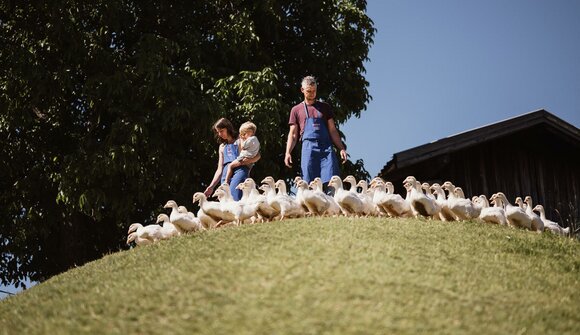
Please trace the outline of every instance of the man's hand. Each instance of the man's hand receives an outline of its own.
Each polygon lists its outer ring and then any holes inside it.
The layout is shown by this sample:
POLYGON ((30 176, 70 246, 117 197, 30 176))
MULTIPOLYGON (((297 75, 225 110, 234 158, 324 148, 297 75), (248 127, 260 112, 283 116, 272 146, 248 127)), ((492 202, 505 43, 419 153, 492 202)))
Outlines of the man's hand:
POLYGON ((285 156, 285 157, 284 161, 286 166, 290 168, 292 167, 292 157, 290 153, 286 153, 285 156))
POLYGON ((340 152, 340 155, 342 160, 342 164, 344 164, 347 160, 347 154, 346 149, 342 149, 340 152))

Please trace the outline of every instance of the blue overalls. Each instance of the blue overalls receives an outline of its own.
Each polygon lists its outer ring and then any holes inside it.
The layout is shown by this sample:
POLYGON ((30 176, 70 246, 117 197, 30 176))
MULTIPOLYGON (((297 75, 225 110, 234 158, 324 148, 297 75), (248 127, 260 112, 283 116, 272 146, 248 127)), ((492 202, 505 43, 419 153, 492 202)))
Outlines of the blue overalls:
POLYGON ((327 183, 333 175, 338 175, 339 171, 338 162, 334 153, 332 143, 326 121, 320 111, 316 110, 316 117, 310 117, 308 111, 306 103, 304 101, 304 110, 306 114, 306 120, 302 140, 301 166, 302 170, 302 178, 310 183, 315 177, 320 177, 323 183, 327 183))
MULTIPOLYGON (((234 169, 232 177, 230 181, 230 188, 233 199, 237 201, 241 199, 242 195, 242 190, 236 189, 237 186, 246 179, 249 175, 249 166, 243 165, 234 169)), ((224 157, 223 164, 222 174, 221 179, 221 183, 225 182, 228 166, 232 161, 236 160, 239 154, 238 147, 238 141, 233 142, 235 143, 229 144, 225 144, 223 152, 224 157)))

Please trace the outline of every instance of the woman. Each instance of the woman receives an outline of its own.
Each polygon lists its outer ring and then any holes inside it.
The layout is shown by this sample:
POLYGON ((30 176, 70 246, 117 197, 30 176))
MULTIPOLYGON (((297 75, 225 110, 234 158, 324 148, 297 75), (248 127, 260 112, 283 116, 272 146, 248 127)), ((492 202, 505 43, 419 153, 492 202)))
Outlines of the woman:
MULTIPOLYGON (((207 197, 211 196, 216 185, 225 181, 228 165, 238 157, 239 151, 239 147, 238 134, 229 120, 225 118, 221 118, 214 124, 213 129, 215 131, 217 140, 220 144, 219 151, 219 156, 217 168, 211 183, 204 192, 207 197)), ((254 157, 243 161, 243 165, 238 167, 233 170, 233 175, 231 179, 230 188, 232 196, 237 202, 243 194, 241 190, 235 188, 249 176, 250 169, 249 166, 259 160, 261 156, 259 154, 254 157)))

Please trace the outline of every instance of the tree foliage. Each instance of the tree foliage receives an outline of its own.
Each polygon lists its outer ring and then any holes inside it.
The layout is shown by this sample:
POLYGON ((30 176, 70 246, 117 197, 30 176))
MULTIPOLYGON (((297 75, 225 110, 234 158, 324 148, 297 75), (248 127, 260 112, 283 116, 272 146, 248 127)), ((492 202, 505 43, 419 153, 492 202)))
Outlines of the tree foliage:
MULTIPOLYGON (((1 282, 19 284, 24 277, 40 280, 123 247, 128 224, 135 221, 150 223, 168 198, 187 205, 193 192, 203 189, 212 177, 217 160, 217 146, 210 127, 218 117, 228 117, 236 126, 247 120, 255 121, 262 146, 262 159, 251 174, 257 179, 269 174, 279 178, 292 178, 298 171, 285 168, 283 162, 289 109, 301 99, 299 84, 303 76, 313 74, 319 78, 319 97, 333 105, 338 126, 353 116, 358 118, 369 100, 364 65, 375 31, 366 13, 366 1, 346 0, 263 0, 164 1, 98 0, 90 1, 62 0, 58 1, 0 1, 0 188, 0 210, 1 282)), ((343 165, 343 172, 368 177, 361 160, 343 165)))

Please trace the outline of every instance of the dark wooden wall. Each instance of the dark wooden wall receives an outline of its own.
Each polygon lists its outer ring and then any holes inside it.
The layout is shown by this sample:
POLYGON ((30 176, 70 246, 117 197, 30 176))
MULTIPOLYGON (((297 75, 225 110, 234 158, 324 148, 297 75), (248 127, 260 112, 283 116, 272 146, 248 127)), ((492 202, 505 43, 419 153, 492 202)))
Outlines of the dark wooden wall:
POLYGON ((539 125, 504 137, 484 142, 472 147, 440 155, 410 166, 397 169, 380 176, 394 183, 397 193, 406 194, 401 182, 408 176, 412 175, 422 182, 435 183, 442 183, 448 180, 463 188, 466 197, 483 194, 489 198, 494 192, 502 191, 513 205, 517 196, 531 196, 535 204, 542 204, 546 210, 546 217, 566 227, 572 222, 580 222, 580 145, 558 135, 556 130, 544 125, 539 125))

